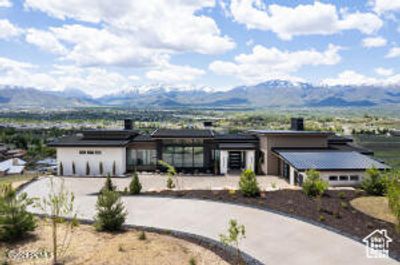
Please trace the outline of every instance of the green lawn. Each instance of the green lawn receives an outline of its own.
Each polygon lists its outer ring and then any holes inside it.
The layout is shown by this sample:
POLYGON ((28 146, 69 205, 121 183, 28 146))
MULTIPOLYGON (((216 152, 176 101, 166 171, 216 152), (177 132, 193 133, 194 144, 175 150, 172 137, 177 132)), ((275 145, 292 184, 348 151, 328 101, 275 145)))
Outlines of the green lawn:
POLYGON ((356 135, 355 138, 356 143, 366 148, 370 149, 374 151, 376 157, 383 160, 388 164, 393 167, 400 168, 400 137, 387 136, 377 135, 356 135))

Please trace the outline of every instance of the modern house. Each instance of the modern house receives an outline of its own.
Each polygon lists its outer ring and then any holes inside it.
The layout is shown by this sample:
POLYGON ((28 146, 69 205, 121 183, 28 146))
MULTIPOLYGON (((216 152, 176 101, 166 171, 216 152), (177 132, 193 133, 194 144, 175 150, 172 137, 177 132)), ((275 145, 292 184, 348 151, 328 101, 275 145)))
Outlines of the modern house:
POLYGON ((59 165, 59 174, 80 176, 120 175, 134 171, 150 171, 163 170, 156 161, 163 160, 174 166, 180 172, 189 172, 215 174, 237 173, 244 169, 251 169, 258 174, 275 175, 285 177, 292 184, 301 184, 305 177, 304 172, 309 169, 316 169, 322 172, 322 176, 332 185, 354 185, 359 183, 363 177, 366 169, 373 167, 384 170, 390 167, 370 157, 371 152, 352 146, 351 139, 337 136, 330 132, 304 131, 303 118, 292 119, 292 130, 254 130, 241 134, 220 134, 209 128, 199 129, 158 129, 150 134, 142 134, 133 128, 131 120, 124 120, 124 129, 118 130, 87 130, 75 135, 63 137, 49 144, 57 149, 57 158, 59 165))

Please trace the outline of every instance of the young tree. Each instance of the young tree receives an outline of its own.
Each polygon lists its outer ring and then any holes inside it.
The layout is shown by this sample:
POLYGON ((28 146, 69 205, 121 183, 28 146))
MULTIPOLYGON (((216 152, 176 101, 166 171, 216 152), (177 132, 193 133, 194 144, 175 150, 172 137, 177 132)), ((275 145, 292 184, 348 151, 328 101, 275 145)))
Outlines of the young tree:
POLYGON ((90 174, 90 167, 89 162, 86 162, 86 175, 89 176, 90 174))
POLYGON ((387 196, 390 208, 397 220, 397 230, 400 231, 400 170, 393 170, 388 173, 387 196))
POLYGON ((114 160, 112 167, 112 172, 113 176, 116 176, 116 163, 114 160))
POLYGON ((101 193, 105 191, 116 191, 117 189, 117 188, 113 183, 110 175, 108 174, 104 184, 100 192, 101 193))
POLYGON ((103 175, 104 170, 103 165, 103 163, 101 162, 99 162, 99 174, 102 175, 103 175))
POLYGON ((139 178, 137 172, 134 172, 133 177, 130 184, 129 189, 130 194, 135 195, 135 194, 139 194, 142 188, 142 186, 139 180, 139 178))
POLYGON ((75 198, 73 193, 66 190, 64 184, 64 180, 57 179, 57 184, 53 178, 50 178, 50 189, 48 195, 37 202, 36 206, 47 216, 47 220, 51 221, 52 229, 53 265, 60 264, 60 259, 65 256, 71 242, 74 228, 78 225, 77 216, 74 206, 74 200, 75 198), (57 237, 62 234, 59 224, 64 224, 63 234, 61 240, 57 237))
POLYGON ((259 188, 255 173, 252 170, 248 169, 244 171, 243 171, 240 177, 239 185, 240 189, 244 196, 251 197, 255 197, 259 195, 260 193, 260 188, 259 188))
POLYGON ((34 230, 36 227, 36 220, 33 215, 27 211, 27 207, 33 204, 33 199, 28 198, 26 193, 22 193, 18 196, 17 193, 10 183, 0 185, 0 240, 5 241, 11 241, 22 238, 24 236, 29 232, 34 230))
POLYGON ((73 160, 72 165, 72 174, 75 175, 76 174, 76 170, 75 163, 73 160))
POLYGON ((126 212, 120 197, 119 193, 114 191, 106 190, 101 193, 98 196, 97 204, 96 205, 97 213, 95 217, 95 226, 97 230, 102 231, 116 231, 120 230, 126 218, 127 212, 126 212))
POLYGON ((59 175, 63 176, 64 174, 63 164, 64 163, 60 162, 59 167, 59 175))
POLYGON ((320 178, 320 173, 317 171, 313 169, 306 171, 306 179, 303 184, 302 187, 303 191, 307 196, 314 197, 318 197, 322 196, 325 191, 326 191, 328 187, 328 183, 320 178))
POLYGON ((375 168, 370 168, 372 169, 367 169, 366 173, 367 177, 362 181, 361 187, 368 193, 366 194, 377 196, 383 196, 386 192, 386 177, 382 175, 380 171, 379 170, 375 168))
POLYGON ((244 225, 239 225, 237 221, 234 219, 230 219, 229 224, 228 232, 225 236, 225 234, 220 234, 220 240, 224 245, 231 246, 235 247, 237 251, 237 255, 238 263, 241 264, 245 264, 245 263, 241 255, 241 252, 239 246, 240 240, 241 240, 246 237, 245 233, 245 229, 244 225))
POLYGON ((175 186, 175 184, 176 183, 176 187, 177 185, 179 190, 179 185, 178 181, 176 177, 177 173, 174 167, 168 163, 162 160, 159 160, 158 162, 159 164, 167 169, 167 188, 169 189, 173 189, 175 186), (175 181, 175 183, 174 184, 174 179, 175 181))

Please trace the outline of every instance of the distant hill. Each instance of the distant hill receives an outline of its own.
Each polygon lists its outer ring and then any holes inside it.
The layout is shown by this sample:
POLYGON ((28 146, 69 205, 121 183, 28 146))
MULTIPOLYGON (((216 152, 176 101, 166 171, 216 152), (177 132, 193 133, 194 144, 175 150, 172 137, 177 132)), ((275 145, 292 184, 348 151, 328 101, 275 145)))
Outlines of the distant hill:
POLYGON ((137 87, 124 91, 94 99, 78 89, 71 89, 59 92, 40 91, 33 88, 3 87, 0 91, 0 107, 8 107, 12 108, 23 107, 33 107, 42 106, 48 108, 58 108, 92 106, 103 106, 136 107, 143 108, 148 107, 171 108, 206 107, 243 107, 250 108, 277 107, 365 107, 400 103, 400 87, 354 86, 317 86, 307 83, 278 80, 271 80, 251 86, 239 86, 227 91, 215 91, 208 89, 196 89, 189 87, 174 87, 157 84, 137 87))

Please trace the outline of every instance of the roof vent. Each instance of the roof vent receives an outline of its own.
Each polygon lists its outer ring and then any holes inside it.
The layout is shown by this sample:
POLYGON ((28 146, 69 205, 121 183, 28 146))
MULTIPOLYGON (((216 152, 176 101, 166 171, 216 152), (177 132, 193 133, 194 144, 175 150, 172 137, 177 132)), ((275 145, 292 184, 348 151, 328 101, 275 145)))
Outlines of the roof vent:
POLYGON ((298 118, 291 118, 291 130, 300 131, 304 131, 304 118, 300 118, 302 117, 298 118))
POLYGON ((124 122, 124 129, 127 130, 132 130, 133 128, 133 124, 132 119, 125 119, 124 122))

